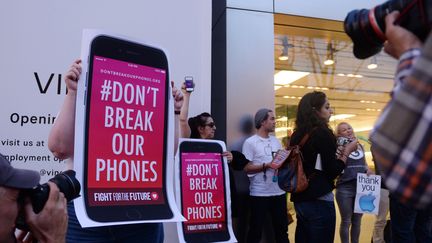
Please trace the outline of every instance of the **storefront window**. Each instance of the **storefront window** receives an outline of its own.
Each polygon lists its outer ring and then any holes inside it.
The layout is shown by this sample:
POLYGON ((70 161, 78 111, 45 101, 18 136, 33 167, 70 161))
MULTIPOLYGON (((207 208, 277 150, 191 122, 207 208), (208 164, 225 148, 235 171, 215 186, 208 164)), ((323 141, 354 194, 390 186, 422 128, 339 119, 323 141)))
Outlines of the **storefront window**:
POLYGON ((369 134, 378 116, 389 99, 389 93, 393 86, 393 77, 396 65, 396 61, 383 52, 364 60, 356 59, 352 53, 352 42, 343 30, 343 22, 275 14, 275 43, 274 47, 275 67, 274 81, 275 97, 275 105, 277 120, 276 136, 283 141, 285 137, 289 137, 293 131, 298 102, 305 93, 315 90, 326 92, 334 112, 330 123, 333 130, 341 121, 346 121, 352 125, 360 142, 364 145, 367 151, 368 164, 372 165, 368 139, 369 134))

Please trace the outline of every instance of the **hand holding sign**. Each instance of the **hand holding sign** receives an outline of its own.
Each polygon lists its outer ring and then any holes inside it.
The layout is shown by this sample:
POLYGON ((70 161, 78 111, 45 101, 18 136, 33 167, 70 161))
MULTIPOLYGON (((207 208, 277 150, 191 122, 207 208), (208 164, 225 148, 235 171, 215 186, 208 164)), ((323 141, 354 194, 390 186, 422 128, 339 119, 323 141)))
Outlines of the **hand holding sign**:
POLYGON ((236 239, 233 237, 230 222, 230 207, 228 201, 229 180, 227 175, 228 169, 223 157, 227 157, 227 159, 232 159, 232 154, 229 152, 221 152, 226 149, 220 142, 200 140, 185 140, 180 143, 179 150, 180 190, 181 196, 180 203, 182 212, 187 221, 179 225, 179 239, 188 242, 231 242, 236 239))
POLYGON ((356 213, 368 213, 377 215, 378 213, 380 196, 381 184, 381 177, 378 175, 370 175, 363 173, 357 173, 357 187, 355 200, 354 211, 356 213))
POLYGON ((281 167, 286 159, 288 158, 291 152, 291 150, 281 149, 279 149, 276 153, 272 161, 269 165, 269 167, 273 169, 277 169, 281 167))

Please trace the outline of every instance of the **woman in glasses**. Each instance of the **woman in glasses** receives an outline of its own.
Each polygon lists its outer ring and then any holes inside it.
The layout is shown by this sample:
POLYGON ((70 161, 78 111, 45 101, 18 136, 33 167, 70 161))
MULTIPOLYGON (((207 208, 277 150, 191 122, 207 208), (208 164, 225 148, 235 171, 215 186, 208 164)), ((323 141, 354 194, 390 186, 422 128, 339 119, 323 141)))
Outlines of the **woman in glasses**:
POLYGON ((188 123, 190 130, 190 138, 213 139, 215 134, 216 128, 216 126, 213 119, 209 113, 205 112, 202 113, 194 117, 192 117, 188 119, 188 123))
MULTIPOLYGON (((194 117, 188 118, 189 104, 190 98, 192 91, 187 91, 185 83, 182 83, 181 90, 183 94, 183 104, 179 112, 177 110, 175 114, 179 116, 180 136, 182 138, 208 139, 213 139, 215 135, 216 127, 215 122, 210 113, 204 112, 194 117)), ((229 163, 233 160, 233 156, 231 152, 225 151, 223 154, 227 159, 229 163)))

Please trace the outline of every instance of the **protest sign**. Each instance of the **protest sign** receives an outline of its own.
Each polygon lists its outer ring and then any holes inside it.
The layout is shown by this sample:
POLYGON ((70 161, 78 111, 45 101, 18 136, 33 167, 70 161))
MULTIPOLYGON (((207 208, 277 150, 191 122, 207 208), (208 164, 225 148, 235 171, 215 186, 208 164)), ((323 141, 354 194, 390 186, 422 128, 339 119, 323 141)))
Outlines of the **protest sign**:
POLYGON ((365 213, 378 215, 380 197, 381 183, 381 176, 377 175, 368 175, 364 173, 357 173, 357 185, 355 201, 354 208, 354 213, 365 213))
POLYGON ((177 199, 183 215, 187 221, 178 224, 179 237, 181 241, 190 242, 231 242, 236 239, 233 234, 231 223, 231 216, 229 182, 228 169, 226 159, 222 156, 222 152, 225 151, 225 143, 213 140, 195 140, 191 139, 182 141, 179 146, 178 165, 178 182, 179 187, 178 191, 177 199))
POLYGON ((171 118, 168 111, 173 109, 169 105, 168 64, 162 50, 112 35, 88 31, 83 35, 83 49, 88 49, 83 54, 83 73, 87 73, 84 80, 80 82, 78 87, 75 138, 75 169, 83 187, 82 199, 75 203, 78 218, 83 227, 129 223, 173 221, 182 219, 173 201, 172 188, 167 190, 172 180, 167 177, 167 161, 172 159, 172 146, 168 146, 175 140, 169 128, 171 118))

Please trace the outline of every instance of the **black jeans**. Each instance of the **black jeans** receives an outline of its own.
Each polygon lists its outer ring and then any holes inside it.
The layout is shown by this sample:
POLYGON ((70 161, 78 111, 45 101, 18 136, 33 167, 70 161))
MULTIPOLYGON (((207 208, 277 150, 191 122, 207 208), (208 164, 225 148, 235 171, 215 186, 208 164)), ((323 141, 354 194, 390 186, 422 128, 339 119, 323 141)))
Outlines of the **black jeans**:
POLYGON ((278 196, 260 197, 254 196, 250 196, 251 210, 249 229, 247 240, 248 243, 256 243, 260 242, 262 236, 262 232, 265 220, 267 213, 270 213, 275 237, 275 241, 278 243, 285 243, 289 242, 288 235, 287 201, 286 194, 278 196))
POLYGON ((415 243, 432 242, 432 209, 418 210, 412 208, 401 203, 396 199, 390 196, 390 215, 391 221, 392 237, 393 243, 415 243))
POLYGON ((297 223, 295 234, 295 243, 333 243, 334 241, 336 218, 334 202, 330 201, 316 200, 312 200, 314 201, 295 202, 294 205, 296 211, 297 223))

